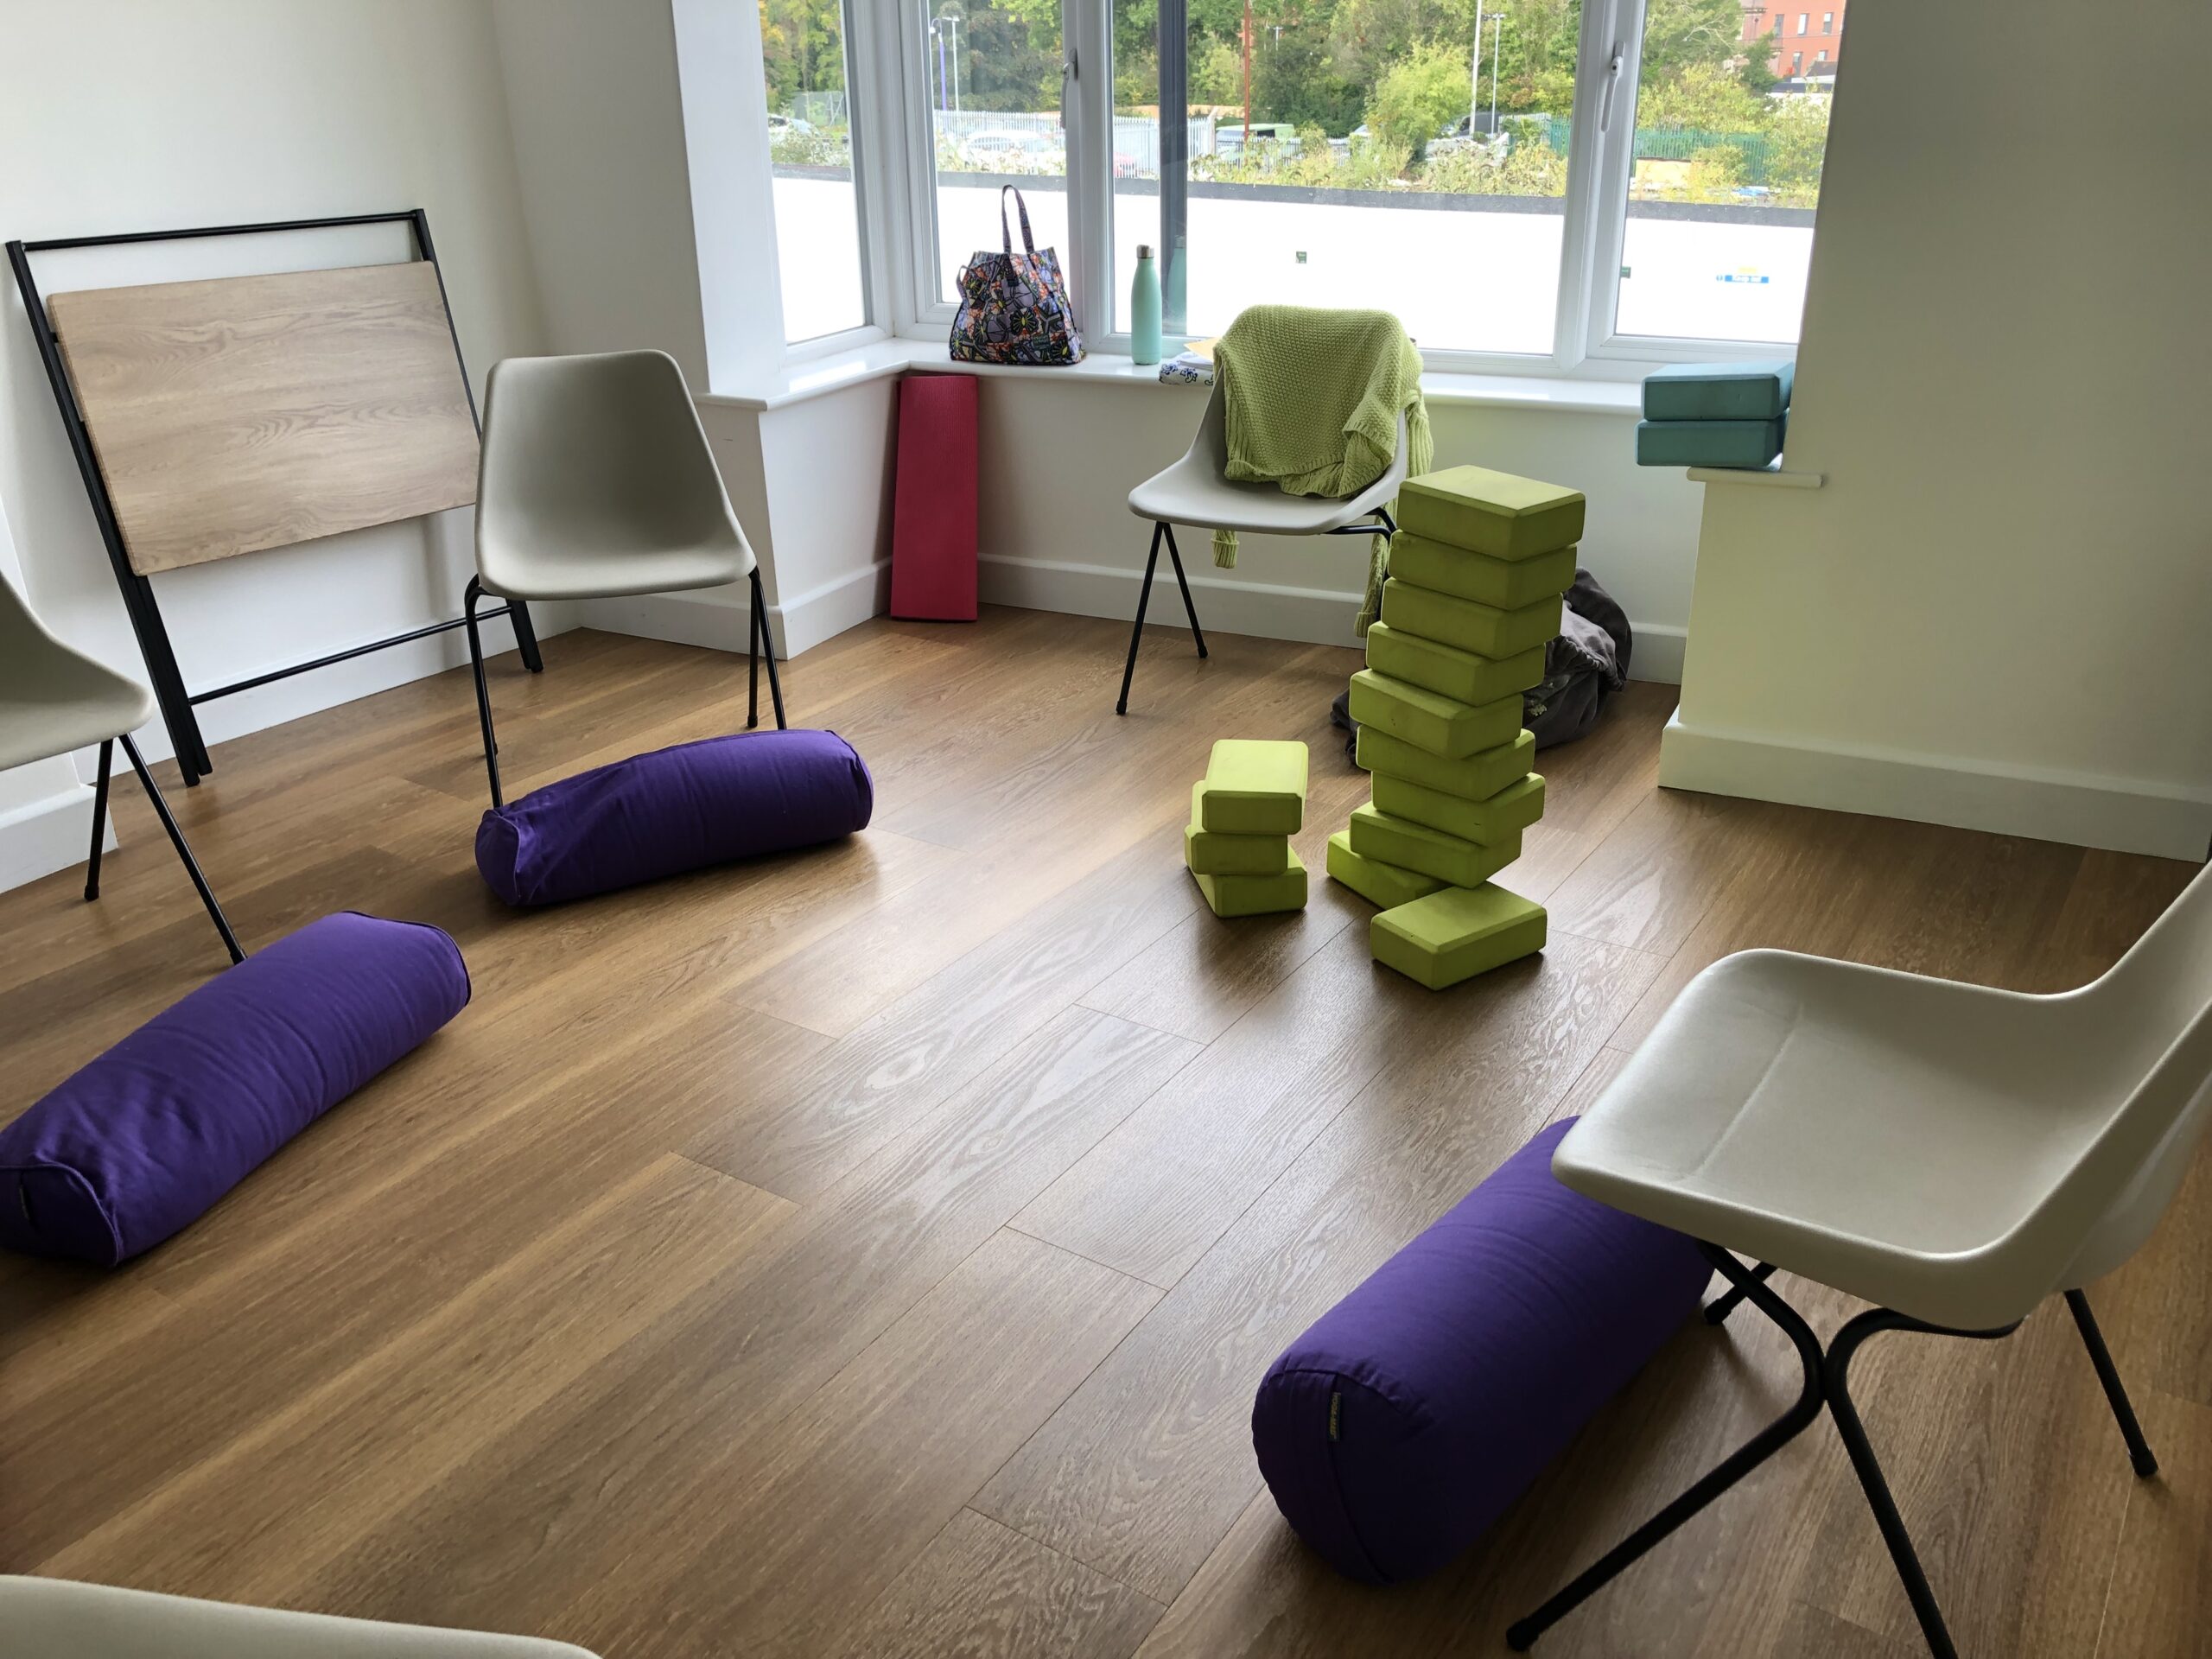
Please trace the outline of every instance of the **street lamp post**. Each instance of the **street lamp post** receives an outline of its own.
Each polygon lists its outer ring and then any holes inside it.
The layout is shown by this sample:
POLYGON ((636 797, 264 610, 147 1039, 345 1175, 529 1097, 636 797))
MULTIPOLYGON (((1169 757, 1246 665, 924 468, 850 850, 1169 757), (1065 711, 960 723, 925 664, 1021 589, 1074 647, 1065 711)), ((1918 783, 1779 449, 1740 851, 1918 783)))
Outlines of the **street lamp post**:
POLYGON ((950 13, 940 15, 936 21, 945 26, 950 34, 952 111, 958 114, 961 109, 959 86, 959 62, 957 40, 957 30, 962 20, 957 16, 950 13))
POLYGON ((1491 124, 1489 135, 1494 141, 1497 132, 1497 100, 1503 16, 1503 12, 1491 14, 1493 25, 1492 62, 1492 82, 1491 105, 1491 124))
POLYGON ((1485 16, 1480 0, 1477 0, 1473 42, 1469 130, 1471 139, 1475 127, 1475 117, 1479 111, 1481 102, 1481 35, 1485 16))

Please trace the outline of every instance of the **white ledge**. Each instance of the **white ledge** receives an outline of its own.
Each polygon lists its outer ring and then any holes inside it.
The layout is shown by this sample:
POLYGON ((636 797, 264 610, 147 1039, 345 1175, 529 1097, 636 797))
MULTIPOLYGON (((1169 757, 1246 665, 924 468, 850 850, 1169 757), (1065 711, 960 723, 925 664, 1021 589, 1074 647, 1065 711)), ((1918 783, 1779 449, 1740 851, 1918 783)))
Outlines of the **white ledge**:
POLYGON ((1783 470, 1779 460, 1768 467, 1756 469, 1693 467, 1686 470, 1690 481, 1709 485, 1745 486, 1805 489, 1820 489, 1825 483, 1824 473, 1783 470))
MULTIPOLYGON (((1038 367, 955 362, 942 342, 892 338, 793 363, 753 385, 700 396, 700 403, 762 410, 776 409, 915 369, 1071 383, 1158 388, 1166 392, 1187 394, 1205 390, 1185 383, 1161 383, 1155 365, 1137 365, 1128 357, 1094 353, 1072 366, 1038 367)), ((1640 383, 1429 372, 1422 377, 1423 391, 1432 404, 1511 408, 1563 413, 1611 415, 1635 418, 1640 412, 1640 383)))

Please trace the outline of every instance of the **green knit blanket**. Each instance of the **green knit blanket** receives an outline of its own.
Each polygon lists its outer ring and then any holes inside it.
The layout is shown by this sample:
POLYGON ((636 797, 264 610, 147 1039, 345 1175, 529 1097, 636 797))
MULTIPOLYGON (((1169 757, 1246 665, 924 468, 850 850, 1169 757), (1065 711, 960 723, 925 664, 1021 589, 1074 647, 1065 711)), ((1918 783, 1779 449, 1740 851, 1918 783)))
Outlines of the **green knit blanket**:
MULTIPOLYGON (((1387 312, 1260 304, 1243 310, 1217 344, 1213 359, 1224 403, 1228 479, 1241 481, 1272 481, 1289 493, 1342 498, 1357 494, 1384 474, 1395 455, 1399 414, 1406 416, 1410 476, 1428 471, 1433 459, 1431 435, 1420 386, 1421 357, 1396 318, 1387 312)), ((1373 540, 1368 583, 1355 632, 1362 636, 1377 614, 1388 543, 1379 533, 1373 540)), ((1217 529, 1213 534, 1216 564, 1229 569, 1237 562, 1236 532, 1217 529)))

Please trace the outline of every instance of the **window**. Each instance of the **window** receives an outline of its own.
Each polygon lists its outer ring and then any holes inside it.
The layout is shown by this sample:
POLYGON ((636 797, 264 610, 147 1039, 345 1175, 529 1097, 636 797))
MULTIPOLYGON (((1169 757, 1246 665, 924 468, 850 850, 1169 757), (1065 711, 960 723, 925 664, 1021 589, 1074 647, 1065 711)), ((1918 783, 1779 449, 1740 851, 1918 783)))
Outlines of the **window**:
MULTIPOLYGON (((1806 86, 1759 92, 1743 78, 1729 49, 1697 29, 1693 8, 1654 2, 1647 19, 1636 97, 1634 149, 1614 322, 1618 336, 1752 342, 1794 342, 1802 315, 1831 95, 1806 86)), ((1792 76, 1802 73, 1804 54, 1794 52, 1792 76)))
POLYGON ((1022 188, 1038 246, 1057 249, 1093 350, 1125 351, 1136 248, 1156 250, 1170 340, 1215 334, 1256 302, 1380 305, 1400 315, 1434 368, 1630 374, 1630 364, 1756 349, 1796 337, 1825 140, 1828 95, 1777 79, 1781 54, 1747 52, 1740 0, 1484 0, 1466 8, 1355 0, 902 0, 899 18, 913 194, 911 326, 935 336, 951 315, 956 273, 977 250, 998 248, 1000 188, 1022 188))
MULTIPOLYGON (((1037 247, 1054 246, 1065 261, 1069 251, 1066 136, 1060 109, 1061 32, 1057 0, 935 0, 921 9, 919 25, 927 81, 936 257, 932 296, 942 302, 956 300, 957 273, 976 251, 1000 248, 1002 187, 1011 184, 1022 193, 1037 247)), ((1017 250, 1021 234, 1011 198, 1003 198, 1017 250)))
POLYGON ((1167 334, 1214 335, 1249 303, 1384 306, 1428 349, 1538 354, 1552 350, 1562 251, 1576 34, 1573 3, 1480 12, 1480 29, 1440 22, 1423 8, 1378 9, 1358 36, 1347 34, 1343 0, 1258 0, 1249 11, 1157 0, 1113 0, 1112 295, 1124 307, 1139 244, 1159 249, 1167 334))
POLYGON ((1823 48, 1817 51, 1815 54, 1815 65, 1823 65, 1827 61, 1828 54, 1827 49, 1823 48))
POLYGON ((1831 12, 1825 12, 1822 16, 1821 33, 1825 35, 1832 35, 1834 31, 1834 14, 1831 12))
POLYGON ((794 344, 863 326, 868 321, 861 233, 861 205, 855 182, 844 15, 837 0, 762 0, 760 16, 785 341, 794 344))
POLYGON ((1801 37, 1808 33, 1808 14, 1799 14, 1797 20, 1797 33, 1801 37))

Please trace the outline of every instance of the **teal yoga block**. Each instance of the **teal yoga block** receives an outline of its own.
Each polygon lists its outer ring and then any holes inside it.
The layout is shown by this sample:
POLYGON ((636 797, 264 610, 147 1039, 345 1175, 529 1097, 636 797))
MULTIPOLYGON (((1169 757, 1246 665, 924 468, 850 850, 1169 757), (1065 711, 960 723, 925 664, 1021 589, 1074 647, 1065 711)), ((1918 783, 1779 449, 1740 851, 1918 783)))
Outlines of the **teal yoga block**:
POLYGON ((1766 421, 1641 421, 1637 427, 1637 460, 1638 465, 1706 467, 1755 470, 1769 466, 1783 450, 1786 429, 1786 416, 1766 421))
POLYGON ((1789 406, 1794 378, 1794 362, 1786 359, 1731 364, 1688 364, 1668 365, 1647 376, 1643 384, 1643 416, 1649 421, 1769 421, 1781 416, 1789 406))

